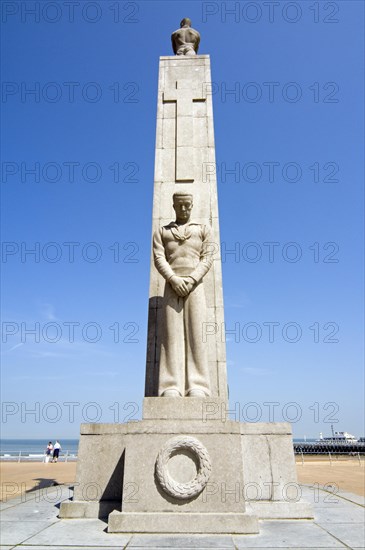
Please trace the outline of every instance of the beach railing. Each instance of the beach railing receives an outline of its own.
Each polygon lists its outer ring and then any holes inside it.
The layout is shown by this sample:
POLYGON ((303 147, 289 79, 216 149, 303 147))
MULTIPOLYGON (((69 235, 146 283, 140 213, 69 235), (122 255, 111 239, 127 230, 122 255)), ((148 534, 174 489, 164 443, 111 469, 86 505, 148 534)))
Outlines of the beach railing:
POLYGON ((294 442, 293 445, 295 454, 306 455, 327 455, 329 452, 332 455, 365 455, 365 442, 335 442, 317 441, 315 442, 294 442))
POLYGON ((310 464, 317 460, 320 461, 317 463, 327 463, 331 466, 339 464, 343 462, 349 463, 349 461, 356 465, 356 464, 361 467, 365 466, 365 462, 360 453, 340 454, 332 454, 330 451, 315 454, 314 453, 305 455, 297 453, 298 459, 296 463, 304 467, 308 464, 310 464))
MULTIPOLYGON (((22 450, 0 450, 0 461, 3 462, 32 462, 38 461, 45 462, 46 456, 47 456, 45 452, 30 451, 22 450)), ((76 461, 78 457, 78 451, 70 450, 65 450, 60 453, 58 460, 59 462, 63 462, 76 461)), ((52 454, 50 457, 50 463, 52 458, 52 454)))

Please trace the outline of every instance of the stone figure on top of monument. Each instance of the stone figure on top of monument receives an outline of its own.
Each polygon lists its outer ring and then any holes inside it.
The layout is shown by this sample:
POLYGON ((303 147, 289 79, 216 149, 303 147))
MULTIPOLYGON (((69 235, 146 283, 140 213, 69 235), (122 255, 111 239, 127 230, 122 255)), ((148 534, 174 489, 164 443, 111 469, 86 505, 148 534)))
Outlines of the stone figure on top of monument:
POLYGON ((153 238, 153 255, 156 268, 166 281, 162 307, 161 348, 159 368, 159 376, 158 395, 166 397, 210 397, 210 384, 206 344, 202 338, 202 328, 206 318, 206 308, 203 278, 212 266, 213 256, 209 245, 212 241, 210 226, 190 221, 193 204, 193 196, 186 192, 176 192, 173 196, 173 207, 176 213, 176 221, 172 222, 156 231, 153 238))
POLYGON ((173 33, 171 37, 173 50, 175 55, 182 56, 193 56, 197 54, 199 46, 200 40, 200 33, 191 27, 191 20, 188 18, 184 18, 180 24, 180 28, 173 33))

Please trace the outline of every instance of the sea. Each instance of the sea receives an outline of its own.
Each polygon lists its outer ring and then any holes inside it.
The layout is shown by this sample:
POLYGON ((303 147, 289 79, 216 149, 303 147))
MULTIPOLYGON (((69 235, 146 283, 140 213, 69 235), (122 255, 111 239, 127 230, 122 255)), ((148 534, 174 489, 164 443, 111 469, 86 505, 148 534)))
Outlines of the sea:
MULTIPOLYGON (((45 450, 49 440, 39 439, 0 439, 0 460, 13 460, 20 456, 21 459, 27 460, 38 459, 45 454, 45 450)), ((61 458, 68 458, 73 459, 77 458, 79 439, 65 439, 59 441, 61 445, 62 449, 60 454, 61 458)))
MULTIPOLYGON (((30 460, 39 458, 44 455, 48 441, 44 439, 0 439, 0 460, 13 460, 19 457, 19 453, 21 453, 21 459, 30 460)), ((77 458, 78 451, 79 439, 64 439, 59 441, 62 447, 61 458, 68 457, 72 459, 77 458)), ((311 438, 301 439, 295 438, 293 443, 308 442, 308 443, 313 442, 316 440, 311 438)))

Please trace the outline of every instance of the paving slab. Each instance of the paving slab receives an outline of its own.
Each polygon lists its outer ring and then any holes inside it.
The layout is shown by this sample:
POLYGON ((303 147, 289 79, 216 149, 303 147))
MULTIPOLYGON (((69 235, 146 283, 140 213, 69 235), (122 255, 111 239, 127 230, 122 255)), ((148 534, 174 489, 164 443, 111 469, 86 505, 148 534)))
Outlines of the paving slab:
POLYGON ((365 527, 364 522, 358 524, 340 523, 329 524, 327 523, 322 526, 329 534, 339 539, 345 544, 351 548, 365 548, 365 527))
POLYGON ((345 546, 328 533, 311 521, 295 520, 273 520, 269 521, 260 522, 260 536, 254 535, 234 536, 233 539, 237 549, 256 548, 318 548, 343 548, 345 546))
POLYGON ((22 496, 21 503, 32 502, 39 502, 43 501, 47 503, 53 503, 60 502, 64 500, 69 499, 73 496, 73 490, 72 486, 60 485, 56 485, 58 486, 47 487, 34 491, 27 493, 22 496))
POLYGON ((2 511, 6 509, 14 506, 16 504, 11 500, 6 501, 0 502, 0 511, 2 511))
POLYGON ((65 520, 59 520, 46 530, 36 534, 26 542, 30 545, 43 547, 51 541, 57 541, 58 545, 86 546, 94 546, 102 547, 106 546, 123 548, 129 541, 132 536, 121 534, 111 534, 106 532, 107 524, 101 520, 95 519, 69 519, 65 520))
POLYGON ((52 522, 42 521, 36 521, 20 522, 15 519, 11 521, 0 521, 0 543, 3 545, 17 545, 28 540, 29 538, 46 529, 52 524, 52 522))
POLYGON ((339 523, 356 524, 363 523, 365 518, 365 511, 364 507, 344 502, 339 502, 338 504, 326 505, 319 505, 315 510, 315 523, 322 525, 328 523, 339 523))
POLYGON ((1 521, 17 522, 42 521, 54 521, 58 520, 59 509, 54 505, 27 503, 25 504, 21 504, 15 507, 9 508, 1 511, 1 521))
POLYGON ((29 492, 12 499, 10 498, 1 502, 0 503, 0 511, 22 504, 28 503, 32 504, 35 502, 39 503, 44 502, 47 504, 55 504, 71 498, 73 494, 72 487, 63 485, 58 485, 29 492))
POLYGON ((315 507, 322 505, 326 506, 332 504, 336 504, 341 501, 346 502, 338 493, 334 494, 330 492, 322 490, 317 486, 308 486, 306 487, 301 487, 301 493, 302 499, 308 502, 315 507))
POLYGON ((352 493, 341 491, 338 494, 339 497, 349 501, 360 505, 365 507, 365 498, 364 496, 356 495, 352 493))
POLYGON ((229 549, 235 549, 232 536, 207 536, 203 535, 187 536, 170 536, 134 535, 128 545, 128 549, 143 548, 175 548, 179 549, 192 548, 196 548, 229 549))
POLYGON ((326 504, 333 502, 340 501, 347 501, 351 503, 360 505, 365 507, 365 497, 348 492, 340 491, 332 493, 317 486, 311 485, 301 485, 301 490, 302 498, 308 502, 315 504, 322 502, 326 504))
POLYGON ((333 484, 333 489, 332 491, 328 484, 324 485, 319 485, 320 490, 329 494, 331 494, 335 497, 341 498, 349 501, 352 502, 365 506, 365 497, 360 495, 356 495, 356 494, 340 490, 337 484, 333 484))
MULTIPOLYGON (((88 546, 73 546, 67 545, 68 546, 51 545, 43 546, 24 545, 15 547, 11 547, 11 549, 22 550, 95 550, 101 547, 100 545, 88 546)), ((115 550, 116 546, 106 546, 102 545, 103 550, 115 550)), ((121 545, 119 550, 124 550, 125 546, 121 545)), ((3 547, 0 546, 0 550, 3 550, 3 547)))

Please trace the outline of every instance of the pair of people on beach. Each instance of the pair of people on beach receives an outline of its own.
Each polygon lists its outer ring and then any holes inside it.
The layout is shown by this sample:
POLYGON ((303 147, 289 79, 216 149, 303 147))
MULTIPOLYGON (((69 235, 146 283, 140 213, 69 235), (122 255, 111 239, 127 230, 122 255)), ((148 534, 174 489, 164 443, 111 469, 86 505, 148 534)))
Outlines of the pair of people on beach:
POLYGON ((61 446, 57 439, 54 445, 53 445, 51 441, 48 444, 46 448, 46 453, 45 462, 48 463, 52 454, 52 462, 56 462, 58 461, 59 453, 61 449, 61 446))

